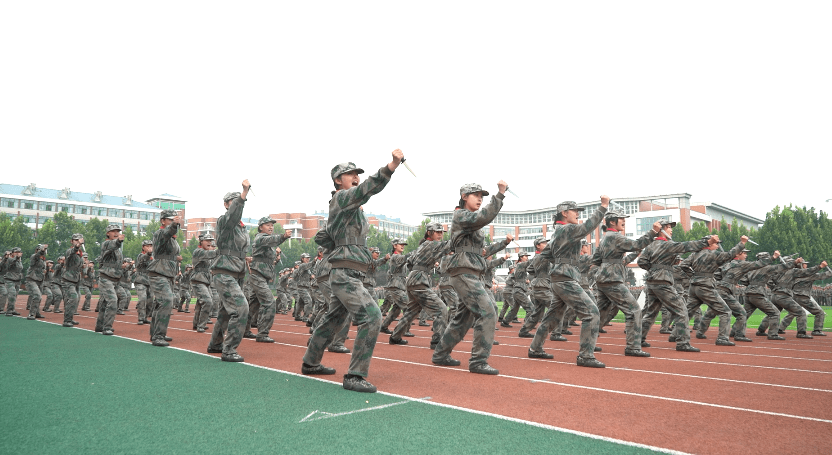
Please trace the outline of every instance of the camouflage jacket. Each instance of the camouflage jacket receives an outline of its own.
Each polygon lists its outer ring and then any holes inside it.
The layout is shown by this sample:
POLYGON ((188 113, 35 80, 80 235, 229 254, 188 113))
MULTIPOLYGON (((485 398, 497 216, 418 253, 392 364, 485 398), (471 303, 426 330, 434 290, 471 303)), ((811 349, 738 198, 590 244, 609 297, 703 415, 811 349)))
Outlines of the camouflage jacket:
POLYGON ((794 267, 794 261, 788 258, 785 263, 779 263, 771 264, 761 268, 748 272, 745 276, 748 282, 746 289, 746 294, 752 294, 767 295, 767 284, 772 278, 777 276, 794 267))
POLYGON ((297 286, 303 288, 309 288, 311 284, 312 271, 316 264, 316 262, 310 260, 310 262, 306 263, 301 263, 298 269, 296 278, 295 278, 297 286))
MULTIPOLYGON (((318 283, 329 280, 329 276, 331 272, 332 267, 329 261, 329 255, 330 255, 328 250, 324 250, 324 255, 320 260, 316 261, 316 265, 313 272, 318 283)), ((376 285, 375 284, 375 280, 373 276, 372 286, 376 285)), ((367 283, 367 278, 364 281, 365 286, 367 283)), ((328 299, 327 295, 324 299, 328 299)))
POLYGON ((482 280, 487 290, 493 286, 492 280, 494 279, 495 269, 501 265, 506 261, 505 257, 499 257, 486 262, 486 268, 482 275, 482 280))
POLYGON ((432 287, 431 272, 435 267, 436 262, 438 261, 449 252, 452 245, 451 240, 443 241, 439 240, 435 241, 430 241, 426 240, 413 252, 409 260, 412 266, 405 283, 408 288, 420 286, 432 287))
POLYGON ((63 280, 77 284, 80 279, 83 262, 83 258, 78 253, 81 251, 80 246, 68 249, 64 254, 65 260, 61 276, 63 280))
POLYGON ((193 253, 192 260, 192 264, 194 267, 193 272, 190 278, 191 281, 207 285, 211 284, 211 277, 210 268, 212 260, 218 257, 218 250, 208 250, 201 248, 196 248, 193 253))
POLYGON ((288 276, 287 286, 290 291, 298 292, 297 291, 298 288, 296 279, 297 281, 298 270, 294 269, 288 276))
POLYGON ((241 276, 247 270, 245 258, 250 245, 250 237, 247 230, 241 221, 245 201, 241 196, 232 200, 226 212, 218 218, 216 226, 216 242, 218 254, 216 261, 211 267, 212 271, 223 273, 230 273, 241 276))
POLYGON ((275 263, 277 259, 276 247, 283 243, 288 238, 283 235, 270 235, 263 233, 258 233, 255 237, 252 256, 253 258, 250 266, 251 270, 260 274, 269 282, 273 281, 276 275, 275 268, 275 263))
POLYGON ((648 233, 636 240, 630 240, 616 230, 608 230, 604 236, 599 246, 592 257, 592 264, 598 266, 599 270, 596 277, 597 284, 612 283, 623 283, 626 276, 626 266, 630 261, 624 262, 624 257, 626 252, 640 251, 652 242, 656 235, 655 231, 651 229, 648 233))
POLYGON ((503 204, 504 194, 498 193, 491 197, 489 204, 475 212, 464 209, 456 209, 454 213, 450 233, 452 247, 455 252, 448 265, 448 272, 452 277, 462 273, 469 273, 480 276, 486 268, 486 261, 482 254, 485 236, 481 229, 488 225, 499 213, 503 204))
POLYGON ((720 267, 718 275, 719 275, 719 282, 718 280, 717 285, 734 296, 734 288, 739 282, 741 278, 749 272, 766 266, 766 262, 759 260, 754 262, 733 260, 720 267))
POLYGON ((725 264, 741 253, 744 248, 745 244, 740 242, 728 252, 705 249, 691 255, 679 264, 682 267, 690 267, 695 272, 691 279, 691 285, 710 287, 715 287, 715 279, 714 274, 725 264))
MULTIPOLYGON (((147 274, 147 267, 152 259, 151 255, 142 253, 140 253, 136 260, 136 268, 137 274, 134 282, 137 284, 141 284, 146 286, 150 285, 149 277, 147 274)), ((198 249, 194 251, 194 259, 196 256, 196 252, 198 249)))
POLYGON ((541 254, 548 261, 553 264, 550 271, 552 281, 564 281, 573 280, 579 282, 582 276, 577 268, 581 246, 581 240, 591 233, 600 223, 607 211, 606 207, 600 206, 598 210, 594 213, 582 224, 565 224, 561 222, 556 223, 549 243, 541 254))
POLYGON ((366 239, 369 229, 369 225, 361 206, 367 203, 372 196, 381 192, 391 179, 392 173, 387 166, 383 166, 380 170, 355 187, 345 190, 337 191, 330 201, 328 222, 325 230, 335 245, 329 259, 333 268, 351 268, 364 272, 371 259, 370 251, 366 246, 366 239))
POLYGON ((23 277, 23 273, 22 258, 10 258, 6 261, 6 265, 5 278, 9 280, 16 281, 21 281, 23 277))
POLYGON ((384 256, 380 256, 379 258, 375 260, 371 259, 368 265, 367 272, 363 282, 364 282, 365 286, 375 287, 376 283, 375 275, 377 268, 387 263, 388 259, 384 256))
POLYGON ((288 293, 289 293, 288 289, 288 285, 289 275, 288 274, 281 276, 278 281, 278 285, 277 288, 279 292, 288 293))
POLYGON ((132 273, 132 267, 123 270, 122 275, 119 281, 119 285, 123 288, 130 290, 132 281, 131 280, 133 272, 132 273))
POLYGON ((593 268, 592 260, 593 256, 588 254, 579 256, 577 267, 581 277, 579 282, 582 287, 586 289, 590 288, 595 283, 595 279, 598 269, 597 267, 593 268))
MULTIPOLYGON (((506 277, 505 283, 505 287, 504 289, 508 291, 511 291, 514 287, 515 282, 514 275, 510 270, 506 277)), ((511 267, 508 268, 511 270, 511 267)))
POLYGON ((151 275, 155 273, 170 278, 175 278, 179 269, 177 259, 180 254, 180 247, 175 237, 179 228, 179 223, 171 223, 168 227, 157 230, 153 235, 153 258, 147 268, 148 273, 151 275))
POLYGON ((551 287, 550 275, 549 270, 551 268, 551 264, 543 258, 541 254, 536 254, 530 261, 527 272, 534 277, 531 282, 532 288, 543 288, 547 289, 551 287))
POLYGON ((105 240, 102 245, 99 266, 99 273, 114 280, 120 279, 123 273, 122 264, 123 258, 123 254, 121 249, 123 242, 117 239, 115 240, 105 240))
POLYGON ((515 266, 515 270, 513 275, 514 279, 513 285, 515 289, 524 292, 529 290, 529 284, 525 282, 529 279, 529 274, 527 270, 531 263, 528 259, 527 261, 517 263, 515 266))
POLYGON ((0 259, 0 284, 5 283, 5 274, 7 270, 8 266, 8 263, 12 261, 9 260, 9 258, 5 258, 0 259))
POLYGON ((62 275, 63 268, 63 264, 56 262, 53 267, 52 280, 52 282, 59 286, 60 283, 60 279, 62 275))
POLYGON ((450 275, 447 269, 450 262, 450 258, 451 254, 449 254, 440 259, 440 280, 438 284, 440 288, 452 288, 450 281, 450 275))
POLYGON ((792 268, 785 271, 781 276, 773 278, 777 286, 772 290, 776 293, 786 294, 793 297, 793 287, 795 282, 799 279, 807 278, 816 274, 820 270, 820 266, 815 266, 804 269, 802 268, 792 268))
POLYGON ((825 270, 806 277, 795 279, 793 287, 793 292, 795 295, 810 296, 812 292, 812 288, 814 281, 823 280, 832 276, 832 271, 828 266, 825 270))
POLYGON ((686 295, 690 285, 690 277, 684 268, 678 265, 673 265, 672 270, 674 285, 678 293, 683 293, 686 295))
POLYGON ((44 273, 44 277, 43 282, 44 285, 48 285, 52 282, 54 274, 55 273, 51 272, 47 269, 44 273))
POLYGON ((506 238, 504 240, 493 243, 484 248, 485 252, 484 257, 488 257, 496 254, 505 249, 510 242, 506 238))
POLYGON ((82 269, 82 277, 81 277, 83 285, 88 286, 86 287, 91 288, 94 286, 95 272, 94 266, 91 264, 82 269))
POLYGON ((702 239, 685 242, 675 242, 658 236, 652 243, 643 249, 637 262, 640 267, 648 271, 645 277, 645 281, 674 283, 673 266, 677 255, 688 252, 699 251, 706 247, 708 243, 708 239, 702 239))
POLYGON ((392 254, 389 261, 388 280, 387 286, 384 288, 391 289, 397 289, 406 290, 406 278, 408 273, 407 266, 412 253, 406 254, 392 254))
POLYGON ((46 269, 46 263, 43 255, 35 253, 30 258, 30 265, 28 270, 27 279, 29 279, 40 282, 43 281, 45 269, 46 269))

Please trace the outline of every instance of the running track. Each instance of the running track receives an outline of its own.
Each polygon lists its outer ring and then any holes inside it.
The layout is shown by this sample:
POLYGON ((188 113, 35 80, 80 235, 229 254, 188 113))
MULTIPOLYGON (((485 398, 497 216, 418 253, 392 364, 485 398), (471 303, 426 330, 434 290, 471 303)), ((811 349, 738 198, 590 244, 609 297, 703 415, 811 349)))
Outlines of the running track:
MULTIPOLYGON (((624 357, 624 325, 618 322, 599 337, 597 358, 608 365, 606 369, 579 368, 575 364, 579 326, 567 343, 547 341, 545 350, 555 356, 553 360, 528 359, 526 354, 531 340, 516 337, 519 327, 497 330, 499 345, 494 347, 489 363, 501 371, 499 376, 474 375, 466 370, 471 347, 471 332, 452 355, 463 363, 460 367, 435 367, 430 361, 430 327, 413 326, 408 346, 389 346, 388 335, 380 334, 368 379, 381 391, 417 399, 429 396, 433 402, 681 452, 713 454, 759 452, 832 453, 832 336, 799 341, 790 330, 780 342, 752 336, 754 343, 739 343, 734 347, 714 346, 715 327, 708 331, 709 339, 691 341, 702 353, 680 353, 655 328, 649 336, 651 359, 624 357)), ((277 344, 263 344, 245 338, 238 351, 249 363, 298 374, 309 334, 306 326, 287 315, 277 315, 271 334, 277 344)), ((192 313, 173 312, 168 333, 174 339, 171 346, 201 353, 206 351, 210 333, 199 334, 192 330, 192 313)), ((136 311, 132 309, 116 319, 114 330, 120 336, 149 342, 149 327, 136 325, 136 311)), ((335 376, 321 377, 339 383, 348 366, 349 355, 326 352, 322 363, 339 371, 335 376)), ((82 328, 94 330, 96 312, 82 312, 76 318, 82 328)), ((15 307, 25 318, 25 296, 19 296, 15 307)), ((45 313, 46 321, 61 323, 63 314, 45 313)))

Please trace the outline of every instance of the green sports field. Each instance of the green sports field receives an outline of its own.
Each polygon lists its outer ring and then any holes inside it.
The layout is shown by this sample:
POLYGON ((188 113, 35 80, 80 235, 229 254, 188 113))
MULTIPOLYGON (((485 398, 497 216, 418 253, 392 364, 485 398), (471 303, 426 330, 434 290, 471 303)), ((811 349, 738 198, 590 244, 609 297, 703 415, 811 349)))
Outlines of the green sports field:
POLYGON ((367 395, 344 391, 340 386, 305 377, 244 364, 224 363, 211 356, 170 348, 159 349, 142 342, 18 318, 1 317, 0 322, 0 378, 6 389, 0 397, 0 423, 6 430, 0 434, 0 452, 13 454, 74 453, 334 453, 345 450, 349 453, 473 453, 650 453, 647 449, 582 436, 510 420, 379 393, 367 395))

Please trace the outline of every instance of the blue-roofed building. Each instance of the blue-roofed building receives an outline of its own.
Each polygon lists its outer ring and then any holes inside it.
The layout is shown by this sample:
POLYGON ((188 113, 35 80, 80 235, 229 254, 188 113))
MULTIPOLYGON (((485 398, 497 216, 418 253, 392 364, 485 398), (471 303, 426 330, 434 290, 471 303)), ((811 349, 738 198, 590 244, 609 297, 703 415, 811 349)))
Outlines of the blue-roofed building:
POLYGON ((0 183, 0 211, 8 214, 14 218, 23 217, 26 224, 30 227, 36 229, 52 218, 59 212, 64 212, 79 222, 85 223, 93 218, 104 219, 120 224, 124 227, 131 226, 134 232, 138 232, 151 221, 158 220, 162 209, 149 204, 133 200, 132 195, 120 196, 105 195, 101 190, 91 193, 72 191, 69 187, 60 190, 40 188, 34 183, 25 186, 0 183))

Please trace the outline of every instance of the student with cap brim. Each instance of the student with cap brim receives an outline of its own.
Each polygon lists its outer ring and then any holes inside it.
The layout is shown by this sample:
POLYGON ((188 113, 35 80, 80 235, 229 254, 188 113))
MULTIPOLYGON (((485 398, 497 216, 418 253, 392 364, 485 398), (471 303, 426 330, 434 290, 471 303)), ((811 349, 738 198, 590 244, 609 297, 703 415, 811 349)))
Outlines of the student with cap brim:
POLYGON ((152 311, 152 299, 150 293, 150 280, 147 272, 147 268, 152 258, 153 247, 152 240, 142 240, 142 249, 136 260, 136 273, 134 282, 138 299, 137 310, 138 325, 150 324, 149 317, 152 311))
POLYGON ((61 275, 61 285, 65 302, 64 327, 71 327, 79 324, 79 322, 74 320, 80 298, 78 291, 78 287, 81 276, 81 269, 83 266, 83 246, 85 241, 82 234, 78 233, 72 235, 71 239, 72 247, 65 252, 65 260, 61 275))
POLYGON ((196 296, 197 300, 194 306, 194 314, 192 322, 192 328, 199 333, 204 333, 207 329, 207 325, 210 320, 210 313, 214 304, 213 299, 213 295, 210 289, 211 280, 210 267, 211 263, 218 253, 213 247, 214 237, 210 233, 200 237, 198 247, 193 251, 192 260, 193 269, 190 275, 190 284, 196 296))
MULTIPOLYGON (((812 339, 813 335, 807 333, 808 318, 807 313, 795 300, 793 288, 797 280, 816 276, 819 271, 827 266, 826 261, 821 262, 818 266, 803 268, 804 258, 797 258, 792 262, 793 266, 776 279, 776 285, 772 293, 772 303, 777 307, 787 311, 792 318, 796 318, 797 331, 796 338, 801 339, 812 339)), ((766 330, 766 321, 760 324, 760 330, 766 330)), ((783 326, 782 321, 779 327, 784 333, 787 326, 783 326)), ((772 331, 778 328, 778 326, 772 326, 772 331)))
POLYGON ((519 338, 533 338, 534 336, 531 332, 537 325, 544 315, 553 298, 548 270, 550 264, 540 255, 548 243, 547 238, 541 237, 534 240, 535 255, 529 262, 526 271, 531 282, 531 297, 533 305, 532 311, 526 314, 523 325, 521 327, 518 334, 519 338))
MULTIPOLYGON (((812 297, 812 287, 814 282, 827 279, 832 276, 832 270, 826 266, 811 276, 800 278, 796 278, 793 286, 794 300, 802 307, 814 316, 814 326, 811 334, 813 337, 818 336, 827 336, 823 331, 825 317, 826 313, 812 297)), ((784 331, 791 323, 794 318, 790 312, 783 319, 780 324, 780 329, 784 331)), ((808 268, 808 262, 802 262, 802 268, 808 268)))
POLYGON ((82 311, 90 311, 91 307, 92 291, 94 287, 94 280, 95 276, 93 263, 89 259, 86 253, 81 256, 84 260, 84 264, 82 268, 82 272, 81 281, 79 287, 79 293, 85 296, 82 311))
POLYGON ((29 314, 27 319, 31 320, 44 317, 40 312, 40 308, 43 292, 42 293, 44 275, 46 268, 46 261, 47 245, 38 244, 34 254, 30 256, 30 262, 28 272, 26 276, 26 287, 28 295, 27 302, 27 309, 29 314))
POLYGON ((360 207, 369 201, 372 196, 382 191, 389 182, 393 173, 404 158, 400 149, 392 153, 393 160, 362 183, 358 176, 363 170, 359 169, 352 163, 339 164, 331 170, 331 177, 336 190, 330 202, 328 222, 324 231, 326 240, 317 243, 333 251, 329 258, 331 266, 330 283, 333 296, 328 311, 320 325, 314 331, 303 359, 302 374, 334 374, 336 370, 320 365, 323 354, 332 337, 342 325, 349 313, 358 327, 349 367, 342 384, 346 390, 371 393, 377 388, 366 380, 381 322, 381 313, 377 303, 363 286, 364 275, 371 257, 366 245, 366 237, 370 227, 360 207))
POLYGON ((20 247, 13 247, 6 255, 3 260, 7 295, 6 316, 10 317, 16 315, 20 315, 15 310, 16 299, 20 289, 20 283, 23 277, 22 273, 23 269, 21 257, 22 253, 20 247))
POLYGON ((510 310, 505 316, 501 323, 501 327, 512 327, 509 323, 514 321, 521 307, 525 310, 527 315, 533 313, 533 307, 528 295, 528 285, 526 282, 529 276, 527 269, 530 263, 528 252, 522 251, 518 253, 518 260, 512 273, 512 285, 510 288, 507 283, 505 292, 511 292, 513 303, 510 310))
POLYGON ((112 224, 107 227, 106 236, 101 246, 101 252, 99 256, 99 290, 98 313, 96 320, 95 331, 109 336, 114 334, 114 323, 118 308, 120 287, 118 283, 124 272, 123 266, 124 260, 122 251, 124 236, 118 224, 112 224))
MULTIPOLYGON (((392 241, 392 248, 388 268, 388 281, 385 287, 387 294, 386 299, 390 301, 391 307, 387 315, 381 323, 380 333, 392 334, 389 325, 397 318, 407 310, 408 306, 406 279, 408 272, 407 265, 412 254, 403 254, 404 248, 407 244, 406 240, 402 238, 394 238, 392 241)), ((404 332, 403 336, 410 337, 415 336, 408 330, 404 332)))
POLYGON ((469 372, 492 375, 499 374, 498 370, 490 366, 488 362, 493 344, 497 315, 481 277, 487 266, 485 259, 482 255, 484 244, 484 235, 480 230, 493 221, 500 212, 508 185, 502 180, 497 183, 499 192, 492 197, 488 205, 481 209, 483 197, 489 194, 476 184, 466 184, 461 187, 459 204, 454 213, 450 234, 455 253, 451 258, 448 268, 452 284, 460 299, 460 304, 435 349, 432 358, 434 364, 442 366, 456 366, 461 363, 450 356, 454 348, 464 337, 473 325, 473 338, 472 353, 468 366, 469 372))
POLYGON ((276 220, 263 216, 258 222, 258 231, 254 241, 248 284, 252 297, 249 301, 250 316, 246 326, 246 332, 249 332, 252 326, 256 326, 258 331, 255 340, 264 343, 274 343, 274 339, 268 336, 273 325, 276 311, 276 303, 274 295, 269 287, 269 283, 275 281, 275 263, 277 259, 276 248, 291 237, 291 231, 287 230, 278 234, 273 233, 276 220))
MULTIPOLYGON (((736 319, 731 329, 730 336, 737 342, 753 342, 750 338, 745 336, 747 321, 747 314, 742 305, 735 294, 735 289, 738 285, 741 278, 751 271, 764 267, 765 263, 761 261, 751 262, 746 261, 747 255, 750 250, 744 249, 732 260, 724 264, 719 270, 719 279, 716 283, 716 288, 719 295, 728 306, 736 319)), ((699 324, 694 327, 697 331, 697 338, 706 338, 705 333, 708 329, 705 324, 709 326, 716 314, 709 309, 703 316, 699 324)))

